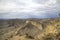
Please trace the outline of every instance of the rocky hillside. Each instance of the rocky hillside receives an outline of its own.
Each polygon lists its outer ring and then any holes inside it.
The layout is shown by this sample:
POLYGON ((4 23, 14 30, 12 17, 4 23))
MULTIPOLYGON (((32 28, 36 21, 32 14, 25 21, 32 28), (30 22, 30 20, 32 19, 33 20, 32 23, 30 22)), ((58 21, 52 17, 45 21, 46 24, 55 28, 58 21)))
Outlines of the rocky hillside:
POLYGON ((38 19, 38 20, 37 19, 26 19, 26 20, 14 19, 14 20, 5 20, 5 21, 2 21, 0 20, 0 26, 4 25, 3 28, 0 28, 0 40, 60 40, 60 18, 55 18, 55 19, 38 19), (1 25, 1 24, 3 24, 1 25), (6 26, 7 25, 7 26, 6 26), (4 27, 5 26, 5 27, 4 27))

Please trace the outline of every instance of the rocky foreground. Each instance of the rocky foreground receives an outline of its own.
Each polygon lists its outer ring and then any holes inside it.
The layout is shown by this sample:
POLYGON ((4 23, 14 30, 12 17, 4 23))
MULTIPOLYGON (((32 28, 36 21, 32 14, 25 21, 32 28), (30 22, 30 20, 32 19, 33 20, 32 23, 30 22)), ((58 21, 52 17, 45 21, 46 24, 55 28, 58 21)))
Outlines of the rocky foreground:
POLYGON ((2 27, 0 27, 0 40, 60 40, 60 18, 55 18, 55 19, 38 19, 37 21, 36 19, 31 19, 31 20, 30 19, 27 19, 27 20, 19 20, 19 19, 14 19, 14 20, 4 20, 2 21, 2 20, 0 20, 0 26, 3 26, 3 28, 2 27), (5 26, 5 27, 4 27, 5 26))

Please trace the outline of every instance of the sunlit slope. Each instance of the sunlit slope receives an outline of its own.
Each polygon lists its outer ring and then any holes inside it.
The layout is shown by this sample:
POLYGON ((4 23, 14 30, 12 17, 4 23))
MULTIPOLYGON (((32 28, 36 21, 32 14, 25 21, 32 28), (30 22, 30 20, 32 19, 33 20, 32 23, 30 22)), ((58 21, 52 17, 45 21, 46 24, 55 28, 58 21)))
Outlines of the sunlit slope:
POLYGON ((16 20, 14 21, 14 25, 16 25, 16 27, 14 26, 6 28, 6 29, 4 28, 4 29, 1 29, 1 31, 0 30, 1 34, 0 35, 1 40, 60 40, 60 18, 56 18, 56 19, 41 19, 41 20, 39 19, 39 20, 35 20, 35 19, 31 20, 29 19, 29 20, 26 20, 23 22, 20 19, 21 23, 16 20), (8 32, 7 30, 9 30, 8 32), (2 33, 4 33, 2 34, 2 33), (15 22, 16 21, 16 22, 15 22), (5 29, 5 30, 4 29, 5 29), (2 31, 3 30, 3 31, 2 31))

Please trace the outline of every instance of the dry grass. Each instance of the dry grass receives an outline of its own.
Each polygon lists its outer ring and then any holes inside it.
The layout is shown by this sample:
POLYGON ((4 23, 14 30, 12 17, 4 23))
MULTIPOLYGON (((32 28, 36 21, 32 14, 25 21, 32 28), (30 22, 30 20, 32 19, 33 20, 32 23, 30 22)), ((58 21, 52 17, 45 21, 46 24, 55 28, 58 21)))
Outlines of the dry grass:
MULTIPOLYGON (((57 19, 51 19, 49 20, 48 19, 44 21, 42 20, 42 21, 38 21, 38 20, 28 20, 28 21, 25 20, 25 21, 22 21, 20 20, 20 22, 19 22, 19 20, 18 20, 18 23, 16 19, 14 22, 13 21, 10 21, 11 23, 10 24, 12 24, 12 22, 14 23, 14 26, 13 27, 3 28, 3 29, 0 29, 0 38, 1 40, 60 40, 60 18, 57 18, 57 19), (20 23, 20 22, 22 22, 20 23), (16 22, 15 21, 16 21, 16 22), (16 27, 15 27, 16 26, 16 27)), ((8 24, 7 25, 8 25, 8 24)))

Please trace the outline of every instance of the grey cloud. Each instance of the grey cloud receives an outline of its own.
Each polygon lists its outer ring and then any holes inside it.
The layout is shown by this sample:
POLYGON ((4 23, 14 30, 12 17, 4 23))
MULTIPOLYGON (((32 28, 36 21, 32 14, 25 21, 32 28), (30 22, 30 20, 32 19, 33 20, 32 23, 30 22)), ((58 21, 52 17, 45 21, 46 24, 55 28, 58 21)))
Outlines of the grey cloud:
POLYGON ((22 0, 21 1, 17 0, 0 0, 0 4, 3 3, 1 4, 8 3, 12 3, 12 2, 17 4, 18 5, 24 5, 26 4, 21 2, 22 0))
POLYGON ((17 0, 0 0, 0 2, 15 2, 17 0))
POLYGON ((46 2, 50 0, 33 0, 34 2, 42 4, 46 3, 46 2))
MULTIPOLYGON (((53 17, 51 18, 58 17, 58 15, 60 12, 60 0, 57 0, 57 3, 56 3, 52 5, 41 8, 40 7, 36 7, 34 11, 30 12, 21 12, 23 13, 19 12, 12 12, 7 10, 6 12, 0 10, 0 18, 49 18, 53 17)), ((8 2, 13 3, 14 3, 18 6, 20 7, 22 5, 24 8, 26 5, 24 2, 21 2, 17 0, 0 0, 0 4, 4 5, 6 3, 10 3, 8 2)), ((35 3, 43 4, 49 0, 34 0, 35 3)), ((14 11, 16 9, 11 10, 14 11)), ((27 6, 28 6, 29 5, 27 5, 27 6)), ((18 7, 18 9, 19 9, 19 8, 18 7)))
POLYGON ((38 13, 38 15, 34 15, 34 13, 28 13, 30 14, 26 13, 8 13, 0 14, 0 18, 4 19, 4 18, 8 19, 13 18, 54 18, 58 17, 58 13, 52 12, 48 12, 46 13, 38 13))
POLYGON ((60 0, 57 0, 57 3, 60 3, 60 0))

